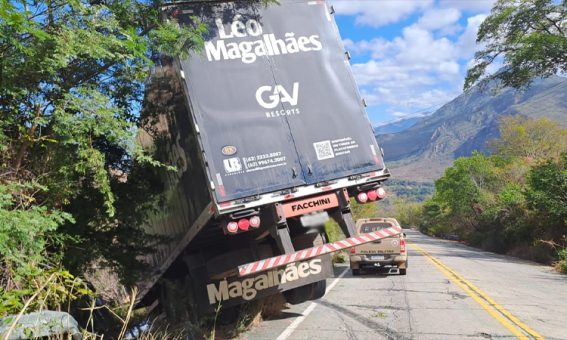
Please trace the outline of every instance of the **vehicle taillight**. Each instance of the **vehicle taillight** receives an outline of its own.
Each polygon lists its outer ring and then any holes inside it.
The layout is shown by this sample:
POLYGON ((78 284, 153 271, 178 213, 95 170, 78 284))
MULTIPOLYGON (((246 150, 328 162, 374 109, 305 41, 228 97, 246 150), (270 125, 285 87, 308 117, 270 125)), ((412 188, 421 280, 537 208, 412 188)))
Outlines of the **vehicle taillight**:
POLYGON ((238 222, 238 228, 243 231, 247 231, 248 230, 250 225, 250 221, 247 219, 240 219, 238 222))
POLYGON ((379 199, 382 199, 386 197, 386 193, 384 189, 383 188, 379 188, 375 191, 377 195, 378 200, 379 199))
POLYGON ((405 239, 400 239, 400 252, 401 254, 405 254, 406 252, 406 246, 405 239))
POLYGON ((250 226, 254 228, 258 228, 260 225, 261 221, 259 216, 254 216, 250 218, 249 222, 250 226))
POLYGON ((374 201, 378 198, 378 194, 377 194, 376 190, 371 190, 367 192, 367 196, 370 201, 374 201))
POLYGON ((227 231, 230 233, 237 233, 239 228, 239 226, 237 222, 232 221, 227 224, 227 231))
POLYGON ((356 251, 355 247, 351 247, 350 249, 350 253, 353 254, 357 253, 356 252, 356 251))
POLYGON ((360 203, 366 203, 368 201, 368 197, 366 193, 362 192, 357 195, 357 201, 360 203))

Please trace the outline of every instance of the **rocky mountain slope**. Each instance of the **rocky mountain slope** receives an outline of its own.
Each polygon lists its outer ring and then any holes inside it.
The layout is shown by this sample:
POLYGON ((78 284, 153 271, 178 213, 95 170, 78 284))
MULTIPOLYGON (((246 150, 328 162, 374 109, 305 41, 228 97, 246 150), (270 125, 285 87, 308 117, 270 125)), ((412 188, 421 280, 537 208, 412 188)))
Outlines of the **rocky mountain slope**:
POLYGON ((385 152, 385 158, 395 177, 399 179, 423 181, 430 181, 439 178, 445 169, 456 158, 470 155, 473 150, 488 152, 487 141, 498 136, 498 117, 505 115, 524 115, 535 119, 546 117, 567 127, 567 78, 555 76, 534 81, 530 87, 524 90, 516 90, 509 88, 497 89, 488 87, 483 89, 476 87, 464 93, 445 105, 429 116, 423 118, 409 128, 397 133, 377 134, 377 140, 385 152))

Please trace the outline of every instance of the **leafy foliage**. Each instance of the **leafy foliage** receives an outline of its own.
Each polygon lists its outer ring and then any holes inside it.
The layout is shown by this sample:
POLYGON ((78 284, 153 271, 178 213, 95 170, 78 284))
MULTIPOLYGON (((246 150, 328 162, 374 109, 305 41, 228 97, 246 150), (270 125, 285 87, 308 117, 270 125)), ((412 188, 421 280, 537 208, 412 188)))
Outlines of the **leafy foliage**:
POLYGON ((521 116, 503 116, 500 120, 500 138, 491 142, 491 146, 495 153, 504 157, 520 157, 536 161, 543 159, 558 158, 561 153, 567 150, 567 130, 563 128, 556 123, 548 119, 531 120, 521 116))
POLYGON ((150 240, 141 229, 145 213, 155 208, 158 201, 159 184, 153 181, 152 167, 164 165, 142 152, 136 141, 137 128, 141 124, 139 114, 144 88, 144 82, 157 54, 167 52, 178 55, 187 49, 199 49, 203 42, 201 36, 206 30, 204 25, 198 23, 193 27, 180 27, 172 23, 161 24, 159 20, 161 1, 74 0, 14 1, 0 0, 0 262, 2 266, 2 296, 12 296, 11 291, 23 293, 18 299, 21 303, 36 281, 62 262, 75 272, 85 269, 94 260, 117 267, 124 278, 134 279, 129 271, 139 268, 138 255, 148 252, 157 239, 150 240))
POLYGON ((0 255, 2 259, 3 265, 14 270, 14 274, 18 277, 23 277, 33 274, 35 270, 45 258, 47 245, 62 241, 59 235, 52 234, 60 225, 67 221, 72 221, 71 215, 60 211, 50 211, 47 207, 34 204, 35 198, 25 193, 30 190, 45 190, 45 188, 30 183, 26 184, 11 183, 7 185, 0 184, 0 255))
POLYGON ((511 86, 517 88, 524 87, 537 77, 544 77, 567 72, 567 0, 498 0, 494 6, 490 14, 481 25, 477 37, 477 43, 484 44, 484 48, 475 55, 476 65, 469 70, 466 78, 464 88, 468 89, 478 82, 485 85, 489 80, 499 79, 504 86, 511 86), (486 75, 487 67, 497 61, 500 56, 504 58, 504 68, 493 75, 486 75))
POLYGON ((500 127, 502 139, 494 141, 495 153, 489 157, 475 152, 471 157, 458 159, 435 184, 437 192, 422 205, 420 229, 436 235, 457 234, 464 240, 492 251, 506 252, 542 261, 550 262, 558 256, 555 250, 566 248, 565 237, 567 230, 567 203, 565 194, 567 190, 567 147, 563 144, 547 145, 552 142, 541 127, 548 127, 554 142, 559 142, 559 136, 564 136, 567 130, 556 126, 551 126, 547 120, 532 121, 518 118, 502 119, 500 127), (531 135, 531 141, 523 140, 531 135))

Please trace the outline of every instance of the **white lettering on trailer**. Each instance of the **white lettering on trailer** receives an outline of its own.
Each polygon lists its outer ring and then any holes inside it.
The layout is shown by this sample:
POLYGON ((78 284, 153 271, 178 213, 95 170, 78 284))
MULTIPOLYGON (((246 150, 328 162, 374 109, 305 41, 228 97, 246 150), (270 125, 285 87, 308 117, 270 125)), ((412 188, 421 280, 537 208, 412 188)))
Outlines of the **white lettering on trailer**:
POLYGON ((205 52, 209 61, 230 60, 236 60, 240 59, 243 63, 254 63, 258 57, 291 54, 303 52, 319 51, 322 50, 322 45, 319 35, 303 36, 296 37, 294 32, 288 32, 284 34, 284 38, 276 38, 275 34, 263 34, 263 29, 259 22, 251 18, 245 22, 240 21, 241 16, 237 15, 227 28, 220 17, 214 20, 218 30, 220 39, 214 42, 210 41, 205 42, 205 52), (227 42, 224 40, 245 38, 249 36, 261 38, 259 40, 234 42, 227 42))
POLYGON ((320 274, 322 271, 321 259, 315 259, 307 262, 295 263, 290 264, 282 269, 278 269, 246 279, 234 281, 230 283, 225 279, 217 284, 213 283, 207 285, 207 292, 210 305, 221 301, 225 301, 234 298, 241 298, 247 301, 254 299, 259 291, 290 282, 296 281, 309 276, 320 274))

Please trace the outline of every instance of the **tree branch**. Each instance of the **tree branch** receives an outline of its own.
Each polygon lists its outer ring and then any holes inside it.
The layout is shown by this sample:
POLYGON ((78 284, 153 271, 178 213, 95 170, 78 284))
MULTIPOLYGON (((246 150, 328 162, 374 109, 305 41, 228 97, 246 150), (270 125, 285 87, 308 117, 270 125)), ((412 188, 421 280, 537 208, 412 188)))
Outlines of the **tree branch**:
POLYGON ((28 132, 19 150, 14 162, 13 166, 16 173, 19 171, 25 155, 30 144, 34 134, 37 127, 37 123, 36 121, 39 117, 41 113, 41 106, 36 104, 34 119, 31 126, 28 130, 28 132))

